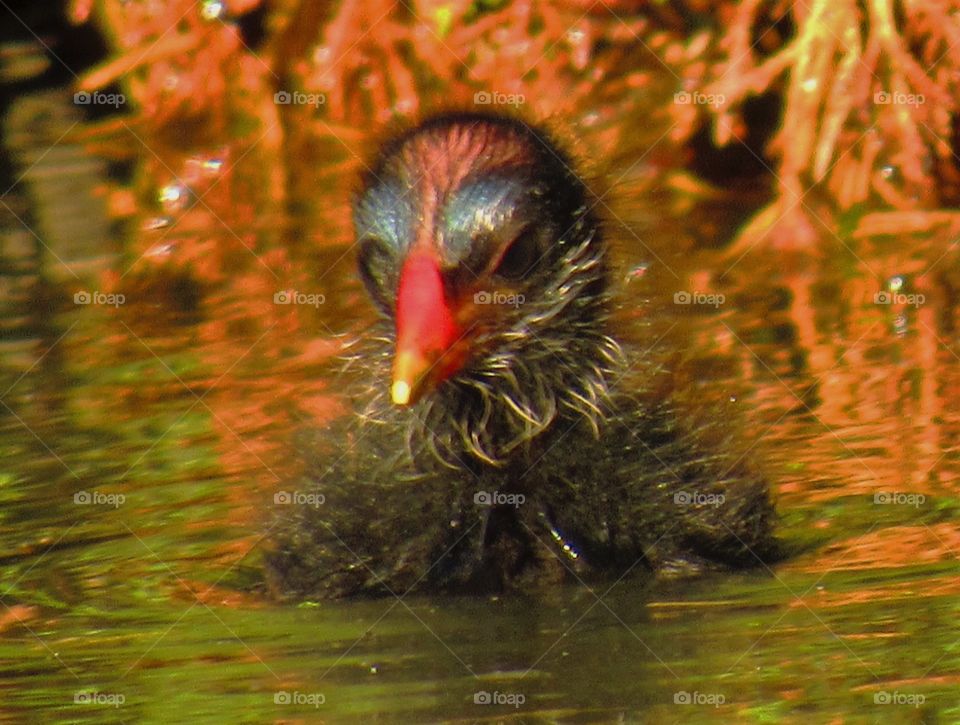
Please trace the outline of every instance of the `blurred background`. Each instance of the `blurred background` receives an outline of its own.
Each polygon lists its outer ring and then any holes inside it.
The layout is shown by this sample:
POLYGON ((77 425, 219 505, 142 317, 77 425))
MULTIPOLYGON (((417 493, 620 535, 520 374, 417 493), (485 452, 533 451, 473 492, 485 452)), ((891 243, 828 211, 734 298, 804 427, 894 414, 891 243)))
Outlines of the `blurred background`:
POLYGON ((959 554, 960 542, 958 309, 960 6, 952 2, 697 2, 477 0, 401 2, 83 0, 41 3, 0 1, 0 662, 0 721, 16 722, 240 721, 409 722, 952 722, 960 720, 959 554), (406 596, 397 599, 280 606, 264 593, 257 556, 298 475, 297 441, 340 410, 331 376, 338 352, 375 317, 353 273, 350 197, 380 141, 432 111, 489 109, 543 123, 571 152, 596 192, 620 267, 619 292, 638 318, 667 320, 682 359, 677 371, 698 394, 735 404, 774 484, 791 559, 772 569, 669 585, 633 578, 598 588, 571 583, 539 599, 406 596))

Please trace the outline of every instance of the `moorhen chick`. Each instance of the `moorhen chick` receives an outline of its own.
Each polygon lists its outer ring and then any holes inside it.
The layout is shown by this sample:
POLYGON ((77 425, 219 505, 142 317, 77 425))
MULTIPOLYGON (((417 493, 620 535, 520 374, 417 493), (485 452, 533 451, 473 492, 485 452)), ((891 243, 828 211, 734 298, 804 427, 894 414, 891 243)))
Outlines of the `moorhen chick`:
POLYGON ((422 590, 490 591, 530 587, 574 572, 579 576, 641 568, 664 574, 759 563, 772 555, 774 514, 765 480, 744 461, 729 422, 717 415, 693 416, 682 410, 670 388, 668 368, 613 333, 614 297, 608 247, 589 190, 573 170, 571 161, 545 132, 516 119, 489 114, 459 113, 435 116, 384 145, 353 206, 361 277, 382 318, 381 326, 346 367, 354 408, 308 442, 314 464, 307 493, 322 494, 322 505, 283 506, 267 559, 268 578, 275 592, 288 596, 327 597, 422 590))

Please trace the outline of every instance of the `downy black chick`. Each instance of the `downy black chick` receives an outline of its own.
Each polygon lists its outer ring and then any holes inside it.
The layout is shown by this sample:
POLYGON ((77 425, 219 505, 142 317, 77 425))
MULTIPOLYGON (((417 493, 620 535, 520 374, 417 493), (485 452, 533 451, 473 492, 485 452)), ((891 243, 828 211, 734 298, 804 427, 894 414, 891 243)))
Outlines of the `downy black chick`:
POLYGON ((567 157, 546 133, 521 121, 492 114, 459 113, 435 116, 384 145, 353 206, 361 278, 382 317, 382 326, 363 345, 344 380, 358 380, 352 411, 312 437, 310 489, 323 495, 323 505, 284 507, 268 557, 268 578, 278 595, 321 598, 360 594, 403 594, 409 590, 496 591, 554 581, 571 571, 580 576, 641 570, 667 573, 758 564, 774 555, 774 514, 765 479, 741 457, 744 447, 722 417, 689 416, 677 407, 663 356, 649 357, 616 331, 610 255, 593 197, 567 157))

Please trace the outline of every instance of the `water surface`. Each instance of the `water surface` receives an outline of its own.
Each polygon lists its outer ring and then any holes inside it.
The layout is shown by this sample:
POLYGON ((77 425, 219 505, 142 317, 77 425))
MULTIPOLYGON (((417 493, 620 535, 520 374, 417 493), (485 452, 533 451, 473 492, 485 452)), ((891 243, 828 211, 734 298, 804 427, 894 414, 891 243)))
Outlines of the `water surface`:
POLYGON ((352 273, 347 204, 357 159, 331 157, 312 171, 312 200, 278 199, 261 154, 152 148, 141 163, 168 165, 171 187, 111 192, 118 169, 101 147, 66 131, 82 120, 63 89, 24 96, 9 107, 3 124, 6 155, 0 209, 0 536, 3 544, 0 622, 0 717, 7 721, 82 722, 238 721, 517 722, 960 722, 958 433, 960 429, 955 256, 948 238, 898 239, 885 246, 841 235, 823 239, 826 254, 756 248, 732 255, 722 248, 755 198, 689 205, 679 193, 649 192, 648 167, 624 162, 606 211, 624 269, 623 293, 641 316, 655 313, 678 323, 669 342, 682 341, 692 379, 709 395, 733 398, 775 484, 784 537, 795 556, 770 569, 663 584, 639 576, 598 584, 569 584, 536 598, 404 597, 295 606, 274 603, 260 591, 257 553, 276 506, 274 497, 297 473, 297 433, 337 414, 331 359, 374 315, 352 273), (718 305, 672 305, 677 290, 723 297, 718 305), (126 203, 142 208, 118 225, 107 208, 126 203), (292 290, 304 295, 300 304, 276 304, 275 294, 292 290), (176 189, 176 177, 194 179, 193 187, 176 189))

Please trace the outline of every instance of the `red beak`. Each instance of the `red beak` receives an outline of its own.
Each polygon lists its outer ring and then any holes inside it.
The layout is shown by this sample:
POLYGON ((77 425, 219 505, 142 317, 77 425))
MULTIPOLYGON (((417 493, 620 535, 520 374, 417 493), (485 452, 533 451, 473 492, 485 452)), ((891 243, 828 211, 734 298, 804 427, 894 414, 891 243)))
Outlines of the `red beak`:
POLYGON ((454 310, 446 295, 438 263, 434 255, 425 251, 414 251, 406 260, 400 273, 396 310, 396 328, 397 346, 394 360, 391 396, 395 405, 413 404, 426 387, 441 381, 457 370, 462 363, 462 357, 453 349, 463 334, 455 318, 454 310))

